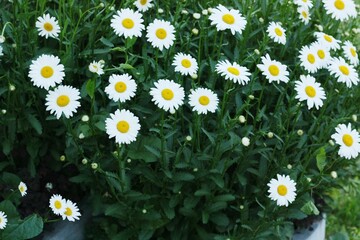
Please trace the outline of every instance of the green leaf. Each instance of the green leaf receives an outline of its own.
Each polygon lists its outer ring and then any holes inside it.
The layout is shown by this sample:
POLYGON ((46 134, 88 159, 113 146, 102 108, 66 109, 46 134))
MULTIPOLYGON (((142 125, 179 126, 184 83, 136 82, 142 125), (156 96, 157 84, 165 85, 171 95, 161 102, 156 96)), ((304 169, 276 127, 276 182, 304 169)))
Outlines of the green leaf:
POLYGON ((230 221, 228 217, 223 213, 219 213, 221 212, 214 214, 211 215, 210 220, 212 222, 216 224, 217 225, 227 227, 225 226, 229 225, 230 221))
POLYGON ((213 134, 207 131, 203 128, 200 129, 203 131, 210 141, 212 145, 215 145, 215 141, 213 135, 212 137, 213 134))
POLYGON ((308 201, 307 203, 302 206, 300 210, 306 214, 309 215, 313 214, 318 215, 319 215, 320 212, 319 211, 313 202, 314 201, 308 201))
POLYGON ((330 236, 329 240, 349 240, 349 237, 347 233, 345 232, 339 232, 335 234, 331 236, 330 236))
POLYGON ((0 203, 0 211, 1 211, 5 212, 9 220, 11 218, 15 218, 19 217, 19 215, 16 208, 10 200, 5 200, 0 203))
POLYGON ((195 176, 189 173, 183 172, 177 172, 179 173, 175 173, 173 179, 175 182, 178 181, 190 181, 194 179, 195 177, 195 176))
POLYGON ((120 68, 125 70, 128 69, 134 69, 134 67, 132 65, 128 64, 124 63, 126 64, 120 64, 120 68))
POLYGON ((36 131, 39 135, 42 134, 42 126, 40 122, 35 116, 31 114, 27 114, 26 117, 30 124, 36 131))
POLYGON ((9 224, 6 229, 6 232, 4 232, 4 238, 7 239, 17 240, 28 239, 38 236, 42 231, 43 229, 43 221, 41 217, 35 214, 34 214, 30 216, 29 216, 23 220, 21 220, 19 224, 9 224))
POLYGON ((214 196, 214 201, 224 201, 222 202, 232 201, 236 199, 237 198, 233 195, 231 194, 222 194, 224 195, 219 195, 215 197, 214 196))
POLYGON ((21 181, 21 179, 16 175, 12 173, 6 172, 4 172, 2 176, 2 179, 4 182, 5 183, 13 188, 16 188, 17 190, 18 185, 21 181))
POLYGON ((326 164, 326 152, 324 147, 323 147, 321 148, 320 148, 316 156, 316 162, 317 166, 320 171, 321 172, 322 172, 326 164))
POLYGON ((107 46, 112 48, 113 46, 114 48, 114 44, 109 40, 103 37, 101 37, 100 40, 103 44, 107 46))
POLYGON ((86 91, 88 95, 89 95, 91 99, 93 99, 95 91, 96 84, 95 79, 91 79, 87 81, 86 86, 86 91))

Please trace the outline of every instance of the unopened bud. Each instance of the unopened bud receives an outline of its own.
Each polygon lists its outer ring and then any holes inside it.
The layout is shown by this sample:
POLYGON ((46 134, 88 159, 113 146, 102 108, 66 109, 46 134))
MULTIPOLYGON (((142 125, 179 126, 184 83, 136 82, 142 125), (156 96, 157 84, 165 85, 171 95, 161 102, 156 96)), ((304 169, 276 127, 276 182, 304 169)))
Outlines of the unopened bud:
POLYGON ((98 168, 98 164, 96 163, 91 163, 91 168, 95 170, 96 169, 98 168))
POLYGON ((245 116, 241 115, 240 114, 239 119, 240 123, 245 123, 246 121, 246 120, 245 116))
POLYGON ((267 134, 268 138, 273 138, 274 135, 273 132, 268 132, 267 134))
POLYGON ((196 19, 200 19, 201 15, 202 14, 197 13, 193 13, 193 17, 196 19))
POLYGON ((243 137, 241 140, 241 141, 244 147, 245 146, 246 147, 250 145, 250 139, 246 137, 243 137))
POLYGON ((197 28, 193 28, 192 31, 192 32, 194 35, 198 35, 199 34, 199 30, 197 28))

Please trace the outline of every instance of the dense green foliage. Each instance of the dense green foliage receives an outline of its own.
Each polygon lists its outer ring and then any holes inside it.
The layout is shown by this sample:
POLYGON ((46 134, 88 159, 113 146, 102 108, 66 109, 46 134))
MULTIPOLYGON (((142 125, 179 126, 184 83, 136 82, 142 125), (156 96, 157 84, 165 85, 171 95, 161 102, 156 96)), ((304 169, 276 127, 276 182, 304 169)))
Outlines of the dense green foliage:
MULTIPOLYGON (((298 55, 301 47, 315 41, 314 33, 319 25, 329 34, 342 41, 350 40, 359 48, 353 28, 360 25, 352 21, 342 24, 328 16, 320 1, 315 1, 311 12, 312 18, 308 26, 301 22, 293 2, 262 0, 220 1, 225 7, 239 9, 248 22, 242 34, 232 35, 230 31, 218 31, 204 14, 196 21, 191 14, 219 5, 219 1, 156 1, 155 6, 143 15, 145 26, 157 18, 170 21, 176 29, 176 40, 173 46, 162 51, 155 49, 146 41, 145 30, 140 38, 125 39, 114 34, 109 23, 116 10, 128 7, 134 9, 133 1, 65 1, 16 1, 3 3, 0 9, 0 31, 3 27, 6 40, 2 45, 4 56, 0 57, 0 108, 7 111, 0 113, 0 138, 2 154, 0 159, 1 211, 7 212, 9 226, 0 233, 4 238, 14 232, 15 227, 23 229, 14 239, 23 239, 38 235, 46 223, 56 218, 48 209, 48 201, 41 207, 43 211, 35 212, 27 217, 20 217, 16 209, 23 199, 16 190, 20 180, 39 178, 39 169, 45 166, 55 173, 68 177, 72 187, 65 191, 54 182, 53 193, 59 193, 71 199, 73 195, 81 196, 80 210, 91 214, 86 233, 90 240, 102 235, 106 239, 244 239, 290 239, 294 232, 294 221, 331 209, 324 202, 332 204, 331 189, 341 186, 339 180, 354 175, 356 162, 338 156, 338 146, 328 143, 337 125, 350 123, 357 129, 360 123, 352 121, 352 115, 358 113, 359 91, 357 86, 349 88, 323 69, 313 75, 326 91, 326 100, 319 110, 307 108, 306 104, 295 99, 295 80, 307 72, 300 66, 298 55), (47 90, 35 87, 28 77, 30 62, 45 53, 58 56, 65 67, 64 84, 78 88, 81 93, 81 106, 72 118, 57 119, 46 110, 45 101, 47 90), (151 100, 150 89, 155 81, 164 78, 171 79, 181 84, 187 95, 193 87, 206 87, 216 92, 220 100, 217 112, 198 116, 187 103, 173 114, 161 110, 151 100), (130 109, 140 120, 141 129, 135 142, 118 146, 105 132, 105 119, 117 109, 130 109), (268 197, 268 182, 277 174, 287 174, 297 183, 297 199, 287 207, 280 207, 268 197), (112 73, 128 73, 134 78, 138 86, 135 97, 124 103, 110 101, 104 90, 112 73), (256 66, 266 53, 287 66, 291 76, 288 83, 269 83, 256 66), (247 67, 252 74, 249 83, 243 86, 224 79, 214 71, 216 63, 223 58, 247 67), (171 64, 177 52, 190 53, 199 63, 197 78, 185 77, 175 72, 171 64), (58 39, 40 37, 35 26, 36 19, 44 13, 57 17, 61 31, 58 39), (270 21, 280 21, 286 30, 287 38, 286 45, 275 43, 267 36, 266 29, 270 21), (89 71, 88 66, 93 60, 105 60, 105 74, 100 76, 89 71), (241 142, 242 137, 250 138, 250 146, 244 146, 241 142), (331 171, 337 171, 338 179, 331 177, 331 171), (246 118, 245 124, 239 121, 240 114, 246 118), (89 121, 81 121, 83 115, 89 115, 89 121), (198 28, 199 34, 192 33, 192 28, 198 28), (187 10, 190 14, 183 14, 181 10, 187 10), (16 86, 12 92, 9 86, 16 86)), ((342 55, 340 50, 334 56, 342 55)), ((29 187, 28 196, 33 193, 29 187)))

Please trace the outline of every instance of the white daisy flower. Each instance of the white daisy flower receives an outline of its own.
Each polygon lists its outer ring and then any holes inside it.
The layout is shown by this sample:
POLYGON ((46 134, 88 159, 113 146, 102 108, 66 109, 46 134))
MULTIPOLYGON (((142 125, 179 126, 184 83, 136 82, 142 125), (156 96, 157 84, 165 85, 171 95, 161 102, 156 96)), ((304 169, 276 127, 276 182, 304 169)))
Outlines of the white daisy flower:
POLYGON ((62 214, 61 215, 64 221, 66 218, 69 221, 75 222, 73 221, 78 220, 81 215, 79 211, 79 209, 76 204, 69 200, 66 200, 65 204, 64 205, 64 210, 62 214))
POLYGON ((7 223, 7 215, 4 213, 6 212, 0 211, 0 229, 4 229, 6 227, 7 223))
POLYGON ((172 65, 175 66, 175 71, 180 73, 185 76, 188 75, 193 75, 197 73, 198 69, 198 65, 196 60, 191 55, 182 53, 177 53, 174 58, 172 65))
POLYGON ((42 17, 38 17, 36 22, 36 26, 39 32, 38 34, 41 36, 45 36, 46 40, 48 37, 57 38, 60 32, 60 28, 58 22, 55 17, 53 17, 48 14, 44 14, 42 17))
POLYGON ((104 74, 104 70, 103 69, 104 65, 104 61, 102 60, 98 61, 99 62, 95 61, 92 61, 94 62, 90 63, 88 67, 90 72, 95 73, 99 75, 100 75, 104 74))
POLYGON ((136 83, 129 74, 126 73, 121 75, 116 74, 112 74, 109 78, 109 85, 105 88, 105 92, 108 94, 109 98, 115 101, 125 102, 134 96, 137 88, 137 84, 136 83))
POLYGON ((140 37, 141 37, 144 27, 143 23, 142 14, 136 11, 126 8, 124 9, 118 10, 117 13, 113 15, 110 26, 112 27, 116 35, 121 36, 119 37, 124 36, 125 38, 140 37))
POLYGON ((335 128, 336 132, 331 137, 336 143, 340 145, 339 153, 338 151, 339 156, 344 157, 347 159, 355 158, 359 155, 360 151, 360 137, 359 133, 355 130, 352 130, 350 122, 347 127, 345 124, 340 124, 335 128))
POLYGON ((268 27, 267 30, 268 36, 273 40, 278 43, 285 45, 286 43, 286 31, 283 27, 282 29, 281 23, 277 22, 271 22, 268 27))
POLYGON ((76 112, 77 108, 80 106, 80 102, 78 101, 80 98, 80 93, 78 89, 71 87, 73 86, 69 86, 63 85, 65 86, 59 86, 53 90, 49 91, 46 97, 46 101, 45 105, 47 106, 46 110, 50 111, 51 114, 55 114, 56 118, 58 119, 60 118, 62 114, 64 114, 66 118, 72 117, 74 112, 76 112))
POLYGON ((342 21, 347 20, 351 17, 355 17, 357 16, 356 7, 354 1, 350 0, 322 0, 323 3, 327 13, 329 15, 334 19, 342 21))
POLYGON ((327 67, 331 59, 331 55, 329 49, 329 48, 318 42, 313 42, 310 47, 315 56, 316 53, 317 59, 318 68, 322 68, 327 67))
POLYGON ((317 109, 323 105, 323 100, 325 100, 326 99, 324 90, 319 83, 315 82, 315 78, 311 76, 307 75, 308 76, 302 75, 300 77, 300 81, 295 81, 295 89, 297 92, 297 96, 296 94, 295 98, 300 100, 301 101, 307 101, 308 110, 314 107, 317 109))
POLYGON ((149 24, 147 28, 147 32, 146 36, 148 41, 152 44, 152 46, 160 49, 161 50, 170 48, 173 44, 175 39, 175 29, 173 25, 171 25, 171 23, 167 21, 155 19, 152 23, 149 24))
POLYGON ((113 114, 110 114, 110 118, 105 119, 106 128, 106 132, 109 136, 109 138, 115 137, 115 142, 119 144, 129 144, 134 141, 135 141, 137 136, 140 129, 139 119, 131 112, 127 110, 121 110, 117 109, 113 114))
POLYGON ((329 73, 336 76, 338 82, 341 82, 346 83, 347 87, 352 87, 352 84, 357 85, 359 81, 359 76, 355 69, 352 65, 347 64, 345 60, 343 58, 339 57, 340 58, 332 58, 332 59, 329 64, 328 69, 331 72, 329 73))
POLYGON ((143 12, 147 11, 148 10, 153 7, 152 0, 135 0, 134 5, 137 7, 138 11, 143 12))
POLYGON ((25 196, 27 193, 27 187, 25 183, 24 182, 20 182, 18 186, 18 188, 21 194, 21 196, 25 196))
POLYGON ((43 54, 36 59, 31 62, 29 76, 34 85, 38 87, 43 88, 47 90, 51 87, 53 87, 62 82, 65 75, 64 72, 64 66, 60 63, 60 59, 56 56, 43 54))
POLYGON ((171 80, 163 79, 161 79, 154 83, 155 87, 150 89, 150 95, 152 95, 152 100, 158 107, 163 109, 166 111, 173 112, 179 108, 183 103, 185 94, 184 91, 183 87, 177 83, 171 80))
POLYGON ((219 61, 216 65, 216 72, 220 74, 221 76, 225 77, 226 80, 230 80, 236 83, 243 85, 247 84, 250 80, 249 76, 251 76, 251 74, 247 68, 242 66, 241 66, 235 62, 231 63, 227 60, 222 60, 224 61, 219 61))
POLYGON ((262 57, 261 56, 262 64, 257 64, 257 67, 261 70, 263 75, 268 79, 270 83, 274 81, 275 81, 280 84, 280 81, 287 83, 289 80, 288 75, 290 74, 287 70, 287 66, 282 64, 279 62, 275 60, 271 60, 269 54, 265 54, 267 55, 262 57))
POLYGON ((223 6, 224 5, 219 4, 217 7, 212 9, 209 18, 211 21, 211 25, 216 25, 217 31, 221 31, 229 29, 234 36, 237 31, 240 35, 244 29, 247 23, 247 21, 246 20, 238 10, 232 9, 230 10, 223 6))
POLYGON ((320 66, 320 61, 316 51, 315 53, 315 48, 311 46, 303 46, 300 51, 300 57, 299 55, 300 61, 300 65, 305 68, 305 70, 309 72, 310 73, 314 73, 318 70, 320 66))
POLYGON ((335 50, 340 49, 340 41, 336 39, 332 36, 322 32, 315 32, 314 34, 317 39, 317 41, 321 44, 322 44, 326 47, 331 48, 329 49, 335 50))
POLYGON ((276 201, 278 206, 285 206, 287 207, 289 203, 292 203, 295 199, 297 194, 296 193, 296 184, 289 176, 277 174, 277 179, 272 178, 268 184, 269 188, 268 192, 270 193, 269 198, 275 201, 276 201))
POLYGON ((61 215, 63 214, 65 210, 65 206, 66 200, 62 198, 62 196, 58 194, 53 194, 49 201, 49 206, 53 212, 53 213, 57 215, 61 215))
POLYGON ((352 64, 355 66, 357 66, 359 64, 359 60, 357 52, 355 46, 349 41, 345 41, 343 46, 342 48, 344 52, 345 56, 350 62, 352 64))
POLYGON ((202 88, 198 88, 195 90, 191 89, 190 91, 189 100, 189 104, 192 108, 193 106, 193 111, 195 111, 199 114, 207 114, 207 112, 212 112, 213 114, 216 110, 218 106, 218 102, 219 102, 217 94, 210 90, 211 89, 202 88))
POLYGON ((308 24, 310 20, 310 15, 309 8, 305 6, 301 6, 297 8, 297 12, 299 13, 299 17, 302 22, 306 24, 308 24))
POLYGON ((294 3, 300 7, 306 7, 309 8, 307 9, 312 8, 313 5, 312 0, 294 0, 294 3))

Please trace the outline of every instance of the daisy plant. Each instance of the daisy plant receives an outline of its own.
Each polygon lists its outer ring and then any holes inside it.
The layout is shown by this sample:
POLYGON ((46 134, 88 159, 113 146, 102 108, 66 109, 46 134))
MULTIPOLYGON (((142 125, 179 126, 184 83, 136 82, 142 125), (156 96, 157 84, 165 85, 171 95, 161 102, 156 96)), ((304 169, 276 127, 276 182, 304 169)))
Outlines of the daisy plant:
POLYGON ((358 176, 360 146, 359 77, 359 22, 355 0, 232 1, 228 0, 170 1, 130 0, 121 1, 3 1, 0 10, 0 143, 0 239, 33 239, 52 228, 49 223, 64 220, 69 224, 81 220, 85 225, 85 237, 93 239, 294 239, 294 230, 333 212, 331 191, 337 188, 349 189, 359 183, 346 184, 348 180, 358 176))

